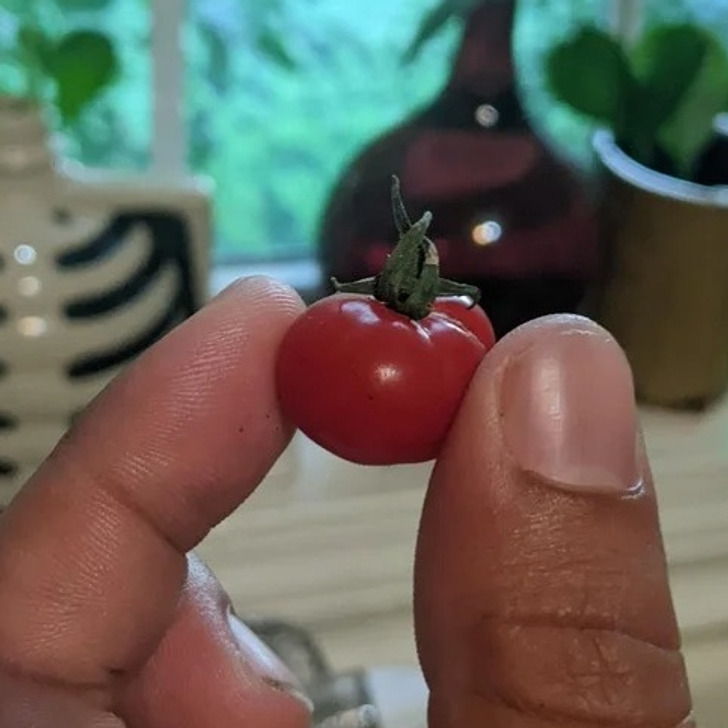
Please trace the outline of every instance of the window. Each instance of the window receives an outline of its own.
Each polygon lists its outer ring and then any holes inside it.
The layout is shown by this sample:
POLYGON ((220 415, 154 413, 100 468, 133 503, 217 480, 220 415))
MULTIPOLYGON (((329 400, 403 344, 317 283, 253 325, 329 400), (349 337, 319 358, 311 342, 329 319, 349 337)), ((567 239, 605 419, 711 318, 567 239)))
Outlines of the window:
MULTIPOLYGON (((66 151, 88 165, 137 170, 153 167, 164 173, 191 171, 211 176, 216 181, 216 261, 293 261, 310 258, 315 248, 317 225, 331 187, 353 154, 378 134, 396 124, 437 93, 447 75, 450 59, 460 34, 454 23, 410 66, 403 66, 399 59, 421 17, 438 0, 367 0, 366 4, 334 0, 33 0, 32 5, 51 24, 62 26, 93 24, 113 35, 121 52, 124 71, 119 81, 82 120, 70 136, 66 151)), ((584 21, 607 23, 610 11, 638 21, 642 9, 646 20, 698 18, 728 36, 728 5, 722 0, 611 0, 520 0, 516 47, 525 99, 535 121, 563 152, 583 164, 589 159, 589 127, 565 109, 556 107, 544 89, 541 59, 551 43, 584 21)), ((27 0, 0 0, 0 37, 16 9, 31 7, 27 0)))

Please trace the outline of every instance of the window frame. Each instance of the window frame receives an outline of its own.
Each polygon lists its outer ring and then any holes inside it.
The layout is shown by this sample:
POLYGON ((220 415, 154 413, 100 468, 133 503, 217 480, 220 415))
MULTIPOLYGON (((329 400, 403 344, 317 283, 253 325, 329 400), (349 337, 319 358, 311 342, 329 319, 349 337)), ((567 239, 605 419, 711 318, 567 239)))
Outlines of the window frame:
POLYGON ((182 39, 188 4, 186 0, 150 0, 151 28, 152 95, 151 101, 153 118, 151 167, 153 172, 163 177, 182 175, 189 173, 187 161, 187 133, 184 114, 185 94, 185 59, 182 39))

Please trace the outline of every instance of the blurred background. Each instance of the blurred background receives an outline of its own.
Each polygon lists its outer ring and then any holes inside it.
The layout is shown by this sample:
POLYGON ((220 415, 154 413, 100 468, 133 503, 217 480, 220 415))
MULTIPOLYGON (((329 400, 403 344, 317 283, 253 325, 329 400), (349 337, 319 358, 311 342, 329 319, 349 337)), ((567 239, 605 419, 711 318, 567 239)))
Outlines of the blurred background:
MULTIPOLYGON (((89 166, 133 170, 187 170, 209 176, 216 181, 214 259, 219 264, 259 261, 305 261, 315 256, 317 228, 332 188, 350 160, 363 146, 436 97, 448 77, 463 27, 450 22, 414 61, 406 65, 401 61, 423 16, 439 3, 428 0, 371 0, 364 19, 361 8, 334 0, 158 0, 38 0, 32 5, 43 6, 44 22, 61 30, 92 25, 112 37, 120 55, 124 73, 68 132, 67 154, 89 166), (157 109, 154 98, 168 100, 172 91, 181 94, 168 109, 157 109), (168 41, 181 31, 182 42, 177 49, 168 41)), ((728 10, 722 0, 660 0, 623 2, 603 0, 520 0, 515 34, 516 58, 524 102, 542 133, 568 158, 581 165, 590 164, 589 123, 554 100, 545 86, 543 58, 552 45, 586 22, 609 28, 620 6, 641 6, 647 22, 697 20, 728 37, 728 10)), ((13 0, 1 0, 0 28, 7 39, 16 19, 13 0)), ((13 68, 0 67, 0 79, 6 87, 13 68)))
MULTIPOLYGON (((445 276, 478 285, 499 337, 533 317, 555 312, 580 312, 594 317, 616 336, 630 360, 662 500, 663 520, 679 612, 703 727, 723 728, 728 661, 728 411, 723 400, 728 380, 728 6, 727 0, 368 0, 366 4, 338 0, 0 0, 0 501, 10 499, 90 399, 134 358, 233 278, 265 272, 293 284, 309 302, 330 292, 329 276, 352 279, 376 274, 397 239, 389 208, 389 178, 397 173, 411 214, 434 211, 433 233, 445 276)), ((257 627, 299 666, 324 715, 366 702, 386 703, 392 728, 422 725, 422 696, 411 634, 409 578, 417 515, 430 465, 392 469, 354 469, 298 435, 259 495, 214 533, 202 548, 241 608, 264 618, 257 627), (271 621, 272 615, 304 625, 306 634, 271 621), (333 667, 307 641, 312 633, 324 646, 333 667), (240 564, 240 553, 254 554, 251 564, 240 564)))

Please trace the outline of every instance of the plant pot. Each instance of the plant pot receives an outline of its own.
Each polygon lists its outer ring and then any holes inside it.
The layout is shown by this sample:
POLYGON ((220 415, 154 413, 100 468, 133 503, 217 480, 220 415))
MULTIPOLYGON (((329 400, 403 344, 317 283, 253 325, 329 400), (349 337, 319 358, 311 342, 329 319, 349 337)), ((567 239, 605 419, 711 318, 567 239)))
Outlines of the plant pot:
POLYGON ((131 177, 92 172, 59 160, 52 149, 39 111, 32 105, 0 96, 0 296, 0 503, 5 502, 47 455, 77 413, 132 359, 205 302, 209 267, 210 217, 209 190, 196 180, 155 181, 144 176, 131 177))
POLYGON ((637 163, 620 150, 609 132, 601 131, 595 135, 594 145, 604 173, 602 229, 603 263, 600 283, 591 296, 589 312, 614 335, 625 350, 633 370, 637 397, 644 403, 677 408, 702 409, 721 396, 728 385, 728 187, 702 186, 659 174, 637 163))

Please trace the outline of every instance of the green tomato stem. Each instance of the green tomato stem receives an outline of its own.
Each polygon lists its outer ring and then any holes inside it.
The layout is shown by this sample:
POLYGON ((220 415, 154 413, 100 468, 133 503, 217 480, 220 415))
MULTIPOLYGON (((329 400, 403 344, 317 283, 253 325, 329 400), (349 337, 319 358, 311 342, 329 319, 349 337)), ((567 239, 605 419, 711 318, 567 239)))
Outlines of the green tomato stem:
POLYGON ((392 208, 395 225, 399 234, 399 241, 389 256, 382 270, 377 276, 348 283, 341 283, 333 277, 332 282, 337 292, 358 293, 372 295, 390 308, 414 320, 423 319, 430 313, 436 298, 446 296, 464 296, 470 298, 473 306, 480 300, 480 290, 476 287, 441 278, 439 272, 439 256, 435 245, 426 235, 432 220, 432 214, 426 211, 418 221, 412 223, 407 213, 401 196, 399 179, 394 175, 392 182, 392 208))

